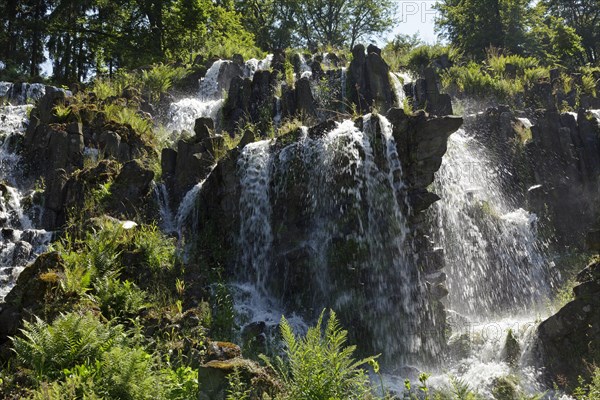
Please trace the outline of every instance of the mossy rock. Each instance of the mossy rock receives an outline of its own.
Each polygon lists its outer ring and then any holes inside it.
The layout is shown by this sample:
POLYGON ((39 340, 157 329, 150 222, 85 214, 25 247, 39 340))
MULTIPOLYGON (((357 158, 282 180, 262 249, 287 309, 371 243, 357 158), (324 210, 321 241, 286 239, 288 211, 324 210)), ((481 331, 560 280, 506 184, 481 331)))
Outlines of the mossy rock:
POLYGON ((265 368, 261 367, 253 361, 241 358, 236 358, 224 361, 214 360, 202 365, 199 369, 198 379, 199 385, 199 400, 225 400, 229 386, 228 375, 238 370, 242 381, 250 391, 250 399, 262 399, 265 393, 272 396, 280 390, 280 385, 268 372, 265 368))
POLYGON ((500 377, 495 379, 493 383, 492 394, 495 400, 518 400, 519 398, 518 382, 517 382, 515 377, 511 376, 504 377, 500 377))

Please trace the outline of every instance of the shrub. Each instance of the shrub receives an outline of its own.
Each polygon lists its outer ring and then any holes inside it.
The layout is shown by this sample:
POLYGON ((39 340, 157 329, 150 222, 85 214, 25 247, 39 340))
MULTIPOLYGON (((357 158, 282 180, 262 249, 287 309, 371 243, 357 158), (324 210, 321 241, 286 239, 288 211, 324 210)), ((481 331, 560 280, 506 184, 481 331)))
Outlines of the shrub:
POLYGON ((94 298, 98 304, 104 316, 110 319, 117 317, 127 317, 136 315, 141 310, 146 307, 146 293, 133 283, 129 281, 122 281, 117 278, 116 274, 110 274, 99 279, 94 285, 95 293, 94 298))
POLYGON ((129 125, 134 131, 151 139, 153 125, 152 121, 141 116, 135 108, 124 107, 117 104, 108 104, 104 109, 107 119, 123 125, 129 125))
POLYGON ((322 330, 324 310, 315 327, 310 328, 304 338, 296 337, 286 319, 282 317, 280 326, 285 348, 286 360, 277 356, 273 365, 266 357, 262 358, 270 367, 274 369, 284 385, 284 398, 295 399, 301 398, 318 400, 349 399, 362 399, 372 395, 368 376, 362 367, 369 363, 375 361, 373 357, 360 360, 354 359, 355 346, 346 346, 347 332, 341 328, 335 313, 331 310, 326 327, 322 330))
POLYGON ((162 94, 167 92, 172 86, 174 81, 182 79, 186 75, 187 71, 186 68, 180 67, 176 67, 166 64, 159 63, 147 70, 142 71, 141 78, 143 91, 151 101, 159 101, 162 94))
POLYGON ((11 338, 14 350, 19 361, 34 370, 39 376, 54 377, 59 377, 64 369, 91 362, 103 353, 125 339, 122 327, 118 325, 111 326, 102 323, 90 312, 82 314, 72 313, 60 315, 51 325, 36 317, 35 321, 31 322, 25 321, 21 336, 11 338))

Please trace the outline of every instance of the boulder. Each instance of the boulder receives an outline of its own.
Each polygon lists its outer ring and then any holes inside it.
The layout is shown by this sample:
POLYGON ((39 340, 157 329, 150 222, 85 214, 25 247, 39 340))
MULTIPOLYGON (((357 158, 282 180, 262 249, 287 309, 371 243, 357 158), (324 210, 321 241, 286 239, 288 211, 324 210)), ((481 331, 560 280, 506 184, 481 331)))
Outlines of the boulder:
POLYGON ((249 386, 250 394, 250 398, 264 398, 263 393, 273 397, 278 389, 278 385, 264 368, 260 367, 257 363, 243 358, 234 358, 226 361, 213 360, 206 363, 200 367, 198 372, 199 392, 199 400, 225 400, 229 386, 228 376, 235 371, 239 372, 241 380, 249 386))
POLYGON ((45 312, 45 303, 44 299, 49 290, 54 290, 58 284, 58 279, 49 279, 44 274, 52 272, 59 273, 63 270, 62 257, 56 252, 42 254, 36 259, 34 263, 28 266, 22 271, 17 280, 16 284, 7 295, 0 307, 0 345, 6 343, 9 336, 15 335, 20 327, 24 319, 30 319, 35 315, 43 315, 45 312))
POLYGON ((546 379, 549 383, 560 381, 565 382, 572 387, 576 387, 578 383, 578 377, 590 378, 590 371, 586 366, 600 364, 600 261, 595 260, 577 276, 581 283, 574 290, 575 299, 567 304, 555 314, 541 323, 537 329, 536 347, 545 367, 546 379))

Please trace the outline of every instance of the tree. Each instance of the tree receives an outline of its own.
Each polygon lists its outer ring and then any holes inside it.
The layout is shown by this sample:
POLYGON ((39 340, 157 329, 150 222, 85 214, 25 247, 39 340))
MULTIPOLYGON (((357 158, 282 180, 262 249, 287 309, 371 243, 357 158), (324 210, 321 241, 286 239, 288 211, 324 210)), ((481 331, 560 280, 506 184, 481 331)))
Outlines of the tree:
POLYGON ((436 29, 441 36, 449 39, 453 46, 457 48, 465 54, 479 60, 484 59, 489 48, 499 48, 513 54, 525 55, 531 53, 532 36, 531 31, 538 21, 534 22, 535 10, 530 0, 443 0, 436 6, 442 16, 436 23, 436 29))
POLYGON ((544 0, 542 3, 546 6, 549 13, 562 18, 567 24, 573 28, 577 34, 581 37, 582 43, 588 62, 594 63, 598 61, 600 54, 600 2, 597 0, 544 0))
POLYGON ((300 2, 293 0, 282 0, 284 6, 291 10, 289 14, 295 22, 295 37, 297 44, 306 46, 314 50, 320 47, 330 46, 339 48, 345 46, 353 47, 356 42, 361 39, 367 39, 390 29, 392 22, 392 0, 309 0, 300 2))
POLYGON ((538 3, 532 24, 530 49, 532 55, 540 59, 545 60, 547 64, 560 64, 564 66, 572 67, 585 64, 586 60, 585 51, 582 44, 582 40, 573 27, 569 26, 563 18, 548 14, 546 7, 543 3, 538 3))

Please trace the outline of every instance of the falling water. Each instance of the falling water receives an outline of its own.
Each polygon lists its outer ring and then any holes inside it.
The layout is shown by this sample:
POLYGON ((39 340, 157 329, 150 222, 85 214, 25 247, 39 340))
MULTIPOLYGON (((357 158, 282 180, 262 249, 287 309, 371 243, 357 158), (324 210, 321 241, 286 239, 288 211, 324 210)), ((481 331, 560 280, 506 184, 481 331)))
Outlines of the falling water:
POLYGON ((19 185, 22 181, 21 173, 20 158, 16 153, 16 144, 24 132, 28 107, 22 106, 6 106, 0 108, 0 250, 0 302, 14 285, 18 276, 22 270, 35 256, 43 251, 51 239, 52 234, 42 230, 35 230, 30 213, 35 207, 26 208, 26 204, 31 204, 33 200, 31 191, 26 190, 19 185))
POLYGON ((229 61, 220 60, 216 60, 207 72, 205 77, 200 82, 198 96, 191 98, 184 98, 171 104, 168 115, 169 122, 168 127, 169 130, 178 132, 185 131, 193 131, 195 120, 201 117, 210 118, 216 122, 223 103, 222 95, 218 80, 222 65, 229 61))
POLYGON ((514 206, 512 199, 502 190, 501 167, 494 164, 487 155, 487 150, 464 130, 460 130, 450 138, 448 149, 441 167, 436 176, 435 189, 443 200, 436 204, 438 243, 444 248, 449 291, 448 304, 450 309, 467 315, 491 317, 512 312, 530 310, 544 300, 550 289, 549 265, 545 261, 543 247, 537 237, 536 228, 537 216, 514 206))
POLYGON ((394 91, 396 96, 396 102, 398 107, 400 108, 404 108, 404 103, 406 96, 404 89, 403 84, 396 73, 390 72, 390 77, 392 81, 394 87, 394 91))
POLYGON ((356 323, 370 332, 371 346, 391 357, 407 357, 419 353, 423 347, 418 330, 427 314, 423 290, 408 237, 404 186, 400 178, 402 174, 390 123, 383 116, 375 119, 369 115, 364 117, 362 131, 350 120, 343 122, 319 139, 302 136, 300 140, 281 149, 272 146, 270 141, 257 142, 245 147, 238 163, 241 187, 240 208, 240 237, 241 263, 244 271, 242 279, 249 280, 257 292, 273 301, 270 290, 283 277, 272 270, 282 253, 301 251, 308 257, 303 279, 308 303, 302 306, 315 310, 332 307, 348 318, 351 314, 356 323), (278 212, 282 204, 300 205, 302 216, 302 230, 298 231, 298 220, 287 220, 288 212, 278 212), (291 230, 295 231, 293 239, 280 234, 291 230), (346 265, 339 257, 352 257, 356 256, 346 265), (296 244, 294 249, 285 249, 291 239, 296 244), (292 196, 305 190, 306 194, 300 198, 292 196))
POLYGON ((271 228, 271 209, 269 197, 269 189, 272 160, 270 152, 270 141, 265 140, 249 144, 245 146, 238 162, 238 167, 241 173, 240 220, 240 245, 242 249, 242 264, 247 266, 254 275, 254 282, 261 293, 266 293, 265 283, 269 271, 267 266, 269 261, 269 254, 273 238, 271 228))
POLYGON ((346 67, 341 67, 341 96, 342 104, 345 108, 345 103, 347 95, 347 71, 346 67))
POLYGON ((504 192, 502 165, 492 162, 487 149, 466 131, 462 129, 451 136, 440 170, 436 174, 434 190, 442 199, 432 209, 437 222, 434 239, 444 250, 449 295, 447 301, 449 324, 452 334, 450 338, 450 359, 444 374, 436 376, 431 381, 436 386, 449 386, 449 375, 464 380, 486 398, 492 397, 490 390, 498 379, 514 374, 519 377, 521 389, 530 394, 541 389, 538 380, 540 373, 534 368, 530 349, 544 302, 549 296, 552 282, 551 265, 544 257, 544 247, 537 235, 536 228, 537 216, 518 207, 510 194, 504 192), (510 366, 505 356, 505 342, 509 331, 519 345, 520 356, 515 365, 510 366))

